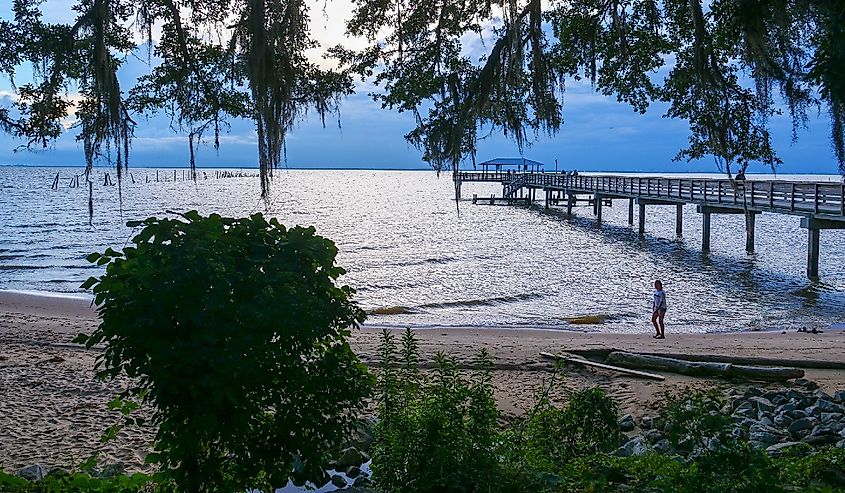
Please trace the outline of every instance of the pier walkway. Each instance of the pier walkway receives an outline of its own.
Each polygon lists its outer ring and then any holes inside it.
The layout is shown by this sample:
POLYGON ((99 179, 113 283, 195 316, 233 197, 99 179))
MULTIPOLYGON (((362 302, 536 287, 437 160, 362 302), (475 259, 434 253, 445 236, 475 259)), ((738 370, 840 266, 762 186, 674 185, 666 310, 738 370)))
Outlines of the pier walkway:
POLYGON ((542 172, 516 173, 481 171, 462 171, 454 175, 457 193, 460 198, 462 184, 472 182, 490 182, 501 183, 503 190, 502 197, 509 199, 519 198, 531 203, 537 200, 537 191, 543 190, 546 208, 563 205, 571 215, 573 206, 586 199, 592 206, 597 221, 601 223, 602 207, 616 199, 627 199, 629 207, 628 222, 633 226, 635 203, 638 207, 638 224, 640 236, 645 232, 646 206, 676 206, 676 233, 681 236, 683 221, 683 205, 694 204, 702 215, 702 250, 706 252, 710 250, 710 226, 712 214, 744 214, 746 219, 746 249, 753 252, 756 215, 764 212, 801 216, 801 227, 808 230, 807 277, 818 279, 819 245, 820 231, 824 229, 845 229, 845 184, 828 182, 800 182, 780 180, 754 180, 735 182, 725 179, 643 177, 610 175, 568 175, 542 172))

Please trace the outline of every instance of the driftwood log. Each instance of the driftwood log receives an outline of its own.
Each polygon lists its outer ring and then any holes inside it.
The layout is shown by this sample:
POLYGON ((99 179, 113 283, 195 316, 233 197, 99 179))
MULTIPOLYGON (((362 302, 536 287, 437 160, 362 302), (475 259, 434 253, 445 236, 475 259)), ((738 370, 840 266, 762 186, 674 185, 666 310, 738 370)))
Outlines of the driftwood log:
POLYGON ((662 381, 666 379, 661 375, 609 365, 588 360, 583 358, 570 356, 561 354, 553 354, 545 352, 540 352, 540 356, 547 359, 558 360, 562 360, 568 363, 573 363, 585 366, 604 369, 618 372, 633 376, 635 376, 662 381))
MULTIPOLYGON (((845 362, 807 359, 798 359, 759 357, 701 354, 667 353, 641 352, 637 354, 677 359, 687 361, 730 363, 735 365, 758 366, 766 366, 815 369, 845 369, 845 362)), ((570 349, 566 352, 589 358, 604 360, 612 353, 620 350, 609 348, 592 348, 588 349, 570 349)))
POLYGON ((606 361, 609 364, 636 369, 645 369, 669 372, 698 377, 711 377, 738 378, 771 381, 782 381, 804 377, 804 371, 796 368, 778 367, 759 367, 717 362, 691 361, 650 355, 617 351, 609 354, 606 361))

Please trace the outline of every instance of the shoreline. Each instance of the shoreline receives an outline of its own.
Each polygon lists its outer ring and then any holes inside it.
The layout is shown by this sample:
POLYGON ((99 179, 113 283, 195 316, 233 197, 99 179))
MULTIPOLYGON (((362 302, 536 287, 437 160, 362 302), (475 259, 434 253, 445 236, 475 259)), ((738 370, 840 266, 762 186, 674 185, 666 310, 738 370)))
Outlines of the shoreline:
MULTIPOLYGON (((151 429, 123 429, 117 441, 102 445, 99 438, 106 427, 120 419, 105 406, 128 382, 123 378, 106 384, 95 379, 93 369, 97 353, 69 343, 77 334, 93 330, 98 320, 90 302, 80 298, 48 297, 22 293, 0 292, 0 344, 4 349, 0 357, 0 469, 12 470, 37 463, 52 467, 73 467, 97 450, 105 463, 124 462, 130 471, 142 471, 152 435, 151 429)), ((778 357, 783 359, 845 362, 845 330, 827 330, 821 334, 766 332, 719 333, 689 334, 667 333, 667 340, 652 340, 650 331, 634 334, 576 330, 510 329, 486 327, 433 327, 416 330, 422 364, 429 368, 440 351, 467 369, 480 349, 487 349, 494 364, 492 379, 495 399, 504 419, 523 415, 532 407, 537 390, 552 376, 553 365, 539 357, 541 351, 556 353, 569 350, 610 348, 653 353, 716 354, 730 356, 778 357)), ((690 389, 742 390, 750 386, 778 388, 779 384, 697 378, 665 373, 663 382, 635 378, 609 371, 570 365, 563 368, 561 379, 549 396, 554 403, 564 404, 572 391, 598 386, 608 392, 618 404, 620 415, 653 416, 661 406, 667 392, 683 392, 690 389)), ((348 343, 364 363, 374 366, 382 328, 398 333, 405 328, 373 325, 353 331, 348 343)), ((830 393, 845 388, 845 370, 805 369, 805 375, 830 393)))
MULTIPOLYGON (((527 332, 557 332, 604 336, 649 334, 651 330, 644 315, 643 331, 613 330, 613 319, 596 324, 571 323, 566 325, 523 325, 513 324, 491 325, 462 325, 418 324, 403 322, 388 323, 376 321, 366 321, 361 328, 368 330, 403 330, 408 327, 416 331, 456 330, 461 331, 473 330, 527 332)), ((95 309, 89 307, 93 301, 93 295, 85 293, 69 293, 32 290, 0 289, 0 312, 16 306, 42 314, 60 316, 67 315, 96 317, 95 309)), ((762 333, 780 333, 793 325, 785 323, 781 326, 768 326, 760 328, 706 328, 702 331, 688 332, 682 331, 673 333, 685 336, 716 335, 736 335, 762 333)), ((824 331, 845 331, 845 321, 816 325, 824 331)), ((372 319, 377 319, 379 315, 367 314, 372 319)))

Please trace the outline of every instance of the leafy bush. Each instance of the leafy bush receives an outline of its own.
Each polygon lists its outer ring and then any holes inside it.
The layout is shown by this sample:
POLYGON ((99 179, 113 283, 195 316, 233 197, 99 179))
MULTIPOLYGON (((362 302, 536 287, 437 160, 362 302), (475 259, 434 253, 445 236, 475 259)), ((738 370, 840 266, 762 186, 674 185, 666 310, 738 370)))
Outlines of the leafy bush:
POLYGON ((97 478, 85 473, 67 473, 51 474, 39 482, 31 482, 15 476, 0 472, 0 492, 5 493, 134 493, 157 491, 164 492, 165 490, 157 489, 150 477, 142 474, 126 475, 119 475, 109 478, 97 478))
POLYGON ((373 478, 381 490, 391 492, 463 492, 490 491, 488 476, 496 473, 499 464, 494 452, 498 430, 496 422, 498 415, 490 382, 490 356, 483 350, 477 357, 473 374, 468 377, 458 372, 454 361, 440 354, 435 357, 436 367, 432 377, 422 376, 417 369, 418 358, 416 341, 410 329, 403 334, 401 358, 397 358, 394 337, 386 329, 383 333, 379 350, 382 366, 378 381, 380 420, 376 427, 372 453, 373 478))
POLYGON ((617 406, 606 392, 599 388, 591 388, 573 392, 566 407, 555 408, 546 397, 557 379, 551 378, 548 389, 542 393, 535 406, 525 419, 503 432, 500 442, 500 453, 505 459, 505 467, 512 489, 522 487, 526 491, 536 491, 554 487, 560 480, 557 475, 571 466, 570 462, 578 458, 611 451, 618 446, 620 437, 617 406), (529 489, 526 481, 533 482, 529 489))
POLYGON ((260 214, 239 220, 188 212, 179 219, 150 219, 128 225, 142 228, 129 248, 90 255, 88 260, 107 267, 104 276, 90 278, 82 287, 93 289, 101 323, 91 335, 78 338, 90 348, 100 343, 106 347, 97 362, 98 377, 108 380, 126 373, 135 384, 123 397, 151 404, 157 432, 151 461, 160 464, 163 478, 173 480, 180 490, 194 492, 230 492, 283 485, 293 473, 324 485, 329 451, 346 435, 372 384, 368 372, 348 346, 349 329, 364 320, 364 313, 351 300, 353 289, 335 283, 344 270, 334 264, 337 250, 331 241, 316 235, 314 228, 286 228, 275 219, 268 221, 260 214))

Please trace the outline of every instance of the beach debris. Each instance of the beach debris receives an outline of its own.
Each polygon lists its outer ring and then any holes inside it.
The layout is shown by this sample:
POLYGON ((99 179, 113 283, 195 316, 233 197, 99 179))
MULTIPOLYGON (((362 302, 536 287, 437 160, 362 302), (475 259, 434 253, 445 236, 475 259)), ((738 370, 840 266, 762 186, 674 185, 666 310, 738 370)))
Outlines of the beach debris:
POLYGON ((616 365, 627 368, 664 371, 691 376, 702 377, 744 378, 748 379, 772 381, 784 381, 804 377, 804 371, 796 368, 778 367, 762 367, 738 365, 730 363, 691 361, 645 354, 617 351, 609 354, 606 360, 608 364, 616 365))
MULTIPOLYGON (((729 355, 695 354, 660 352, 635 352, 639 354, 677 359, 688 361, 729 363, 737 365, 756 366, 772 366, 777 367, 781 366, 795 368, 830 369, 845 369, 845 362, 841 361, 816 360, 812 359, 795 359, 729 355)), ((605 347, 601 348, 570 349, 566 352, 587 358, 605 360, 611 352, 631 352, 618 349, 605 347)))
POLYGON ((601 324, 612 317, 610 315, 600 314, 595 315, 589 315, 573 317, 564 318, 564 320, 573 325, 592 325, 601 324))
POLYGON ((545 352, 540 352, 540 356, 547 359, 560 360, 570 363, 610 370, 634 376, 653 379, 662 381, 666 379, 661 375, 624 368, 619 367, 608 364, 599 363, 578 357, 563 355, 556 355, 545 352))
POLYGON ((824 333, 824 331, 817 329, 819 328, 814 327, 811 329, 806 328, 808 327, 802 327, 797 329, 797 332, 802 333, 806 333, 819 334, 824 333))

